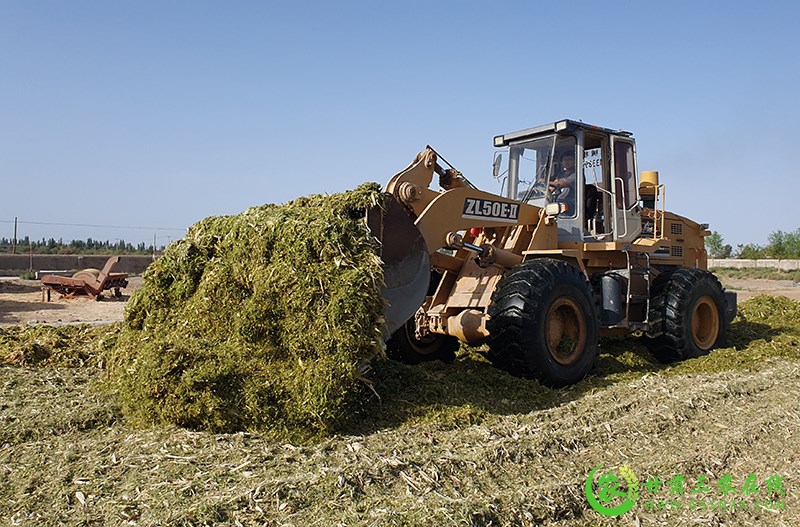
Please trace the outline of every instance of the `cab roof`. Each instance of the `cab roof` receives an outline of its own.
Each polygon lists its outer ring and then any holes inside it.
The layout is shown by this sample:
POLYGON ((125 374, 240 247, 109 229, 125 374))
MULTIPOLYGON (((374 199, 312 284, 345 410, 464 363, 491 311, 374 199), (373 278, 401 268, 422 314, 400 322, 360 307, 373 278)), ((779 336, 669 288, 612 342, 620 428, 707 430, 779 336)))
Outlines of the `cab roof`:
POLYGON ((568 119, 564 119, 556 122, 505 134, 494 137, 494 146, 499 147, 553 133, 570 133, 580 129, 593 131, 630 137, 632 133, 621 130, 614 130, 577 121, 568 119))

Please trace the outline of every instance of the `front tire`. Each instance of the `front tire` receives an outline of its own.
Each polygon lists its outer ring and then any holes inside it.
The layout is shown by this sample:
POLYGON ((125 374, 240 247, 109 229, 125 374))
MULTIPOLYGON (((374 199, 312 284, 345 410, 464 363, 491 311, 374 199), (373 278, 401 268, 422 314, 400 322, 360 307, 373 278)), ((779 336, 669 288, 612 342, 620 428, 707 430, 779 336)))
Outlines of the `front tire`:
POLYGON ((492 297, 487 325, 489 332, 489 358, 496 365, 514 375, 533 378, 553 388, 576 383, 585 377, 593 366, 598 347, 599 323, 591 286, 578 268, 564 261, 543 258, 525 262, 509 270, 501 279, 492 297))
POLYGON ((695 358, 708 354, 711 349, 725 345, 727 327, 725 295, 721 284, 713 274, 704 269, 679 269, 668 275, 660 275, 654 283, 650 314, 652 325, 651 336, 644 342, 659 362, 668 363, 691 358, 695 358))
POLYGON ((453 362, 457 351, 460 346, 458 339, 450 335, 430 334, 417 339, 415 321, 412 317, 404 326, 397 330, 387 342, 387 357, 408 364, 418 364, 429 361, 440 360, 447 362, 453 362))

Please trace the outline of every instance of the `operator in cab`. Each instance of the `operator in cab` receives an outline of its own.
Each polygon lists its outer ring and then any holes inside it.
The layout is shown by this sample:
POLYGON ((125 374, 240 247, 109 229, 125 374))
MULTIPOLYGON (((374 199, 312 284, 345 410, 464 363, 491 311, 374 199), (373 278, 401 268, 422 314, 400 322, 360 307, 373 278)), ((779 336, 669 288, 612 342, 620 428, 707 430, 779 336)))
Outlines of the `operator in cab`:
POLYGON ((567 150, 562 152, 559 158, 559 167, 554 173, 553 177, 549 183, 549 188, 551 201, 566 203, 570 212, 574 211, 575 200, 576 170, 575 169, 575 155, 573 150, 567 150))

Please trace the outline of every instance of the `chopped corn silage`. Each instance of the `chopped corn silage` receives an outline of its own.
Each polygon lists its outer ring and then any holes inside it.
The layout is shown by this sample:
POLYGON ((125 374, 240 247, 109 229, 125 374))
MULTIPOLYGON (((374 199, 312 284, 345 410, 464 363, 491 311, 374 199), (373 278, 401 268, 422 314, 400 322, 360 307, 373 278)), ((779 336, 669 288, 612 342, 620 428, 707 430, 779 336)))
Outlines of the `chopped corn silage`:
POLYGON ((137 423, 173 423, 191 428, 221 431, 252 429, 300 430, 316 434, 328 432, 361 390, 360 368, 382 354, 383 301, 380 292, 383 276, 376 243, 365 222, 366 210, 384 199, 377 184, 366 184, 348 193, 307 196, 281 206, 257 206, 238 215, 207 218, 191 227, 185 238, 170 245, 163 256, 151 265, 143 277, 143 286, 132 296, 126 311, 126 322, 109 362, 109 386, 118 394, 125 413, 137 423))

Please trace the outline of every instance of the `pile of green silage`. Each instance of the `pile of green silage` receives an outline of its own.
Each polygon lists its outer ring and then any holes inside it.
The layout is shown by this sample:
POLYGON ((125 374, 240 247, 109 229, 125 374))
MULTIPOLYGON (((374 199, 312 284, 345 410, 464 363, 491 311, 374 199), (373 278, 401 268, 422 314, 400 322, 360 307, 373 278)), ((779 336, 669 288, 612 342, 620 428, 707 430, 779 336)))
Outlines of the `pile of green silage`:
POLYGON ((380 293, 383 276, 376 243, 364 220, 366 210, 384 199, 377 184, 367 184, 347 193, 304 197, 282 206, 267 205, 250 209, 236 216, 209 217, 191 227, 185 238, 169 246, 162 257, 151 265, 143 277, 143 284, 128 303, 125 325, 108 360, 109 386, 117 395, 127 416, 139 424, 172 423, 191 428, 224 431, 251 429, 324 433, 331 429, 363 391, 360 369, 382 353, 383 302, 380 293))

